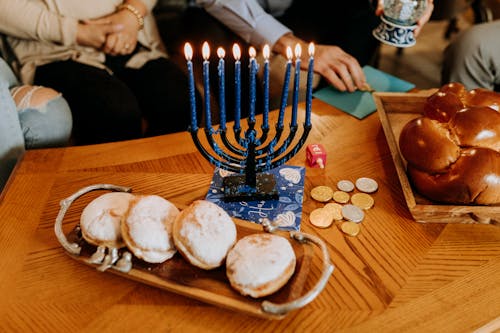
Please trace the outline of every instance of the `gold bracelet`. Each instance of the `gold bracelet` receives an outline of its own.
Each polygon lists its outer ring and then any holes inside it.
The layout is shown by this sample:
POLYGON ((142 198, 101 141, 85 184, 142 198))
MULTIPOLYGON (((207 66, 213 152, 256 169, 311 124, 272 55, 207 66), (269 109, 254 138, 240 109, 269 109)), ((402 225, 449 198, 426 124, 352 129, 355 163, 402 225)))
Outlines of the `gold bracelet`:
POLYGON ((122 4, 118 6, 118 10, 127 10, 131 12, 136 18, 138 22, 139 26, 138 30, 139 30, 143 29, 144 25, 144 18, 140 13, 137 8, 129 4, 122 4))

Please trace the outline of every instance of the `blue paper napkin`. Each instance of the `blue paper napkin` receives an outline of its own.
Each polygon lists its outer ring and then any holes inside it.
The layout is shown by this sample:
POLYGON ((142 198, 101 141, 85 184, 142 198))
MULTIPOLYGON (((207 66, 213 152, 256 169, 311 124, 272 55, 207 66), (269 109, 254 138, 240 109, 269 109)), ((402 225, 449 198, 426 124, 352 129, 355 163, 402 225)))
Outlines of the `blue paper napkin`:
MULTIPOLYGON (((348 92, 341 92, 333 87, 329 86, 315 92, 313 96, 359 119, 362 119, 377 110, 372 96, 372 92, 362 91, 356 91, 352 93, 348 92)), ((367 81, 371 88, 377 92, 405 92, 415 87, 414 84, 400 79, 370 66, 364 66, 363 68, 367 81)))
POLYGON ((216 167, 209 191, 206 196, 206 200, 213 202, 225 210, 230 216, 253 222, 260 223, 262 218, 267 218, 277 224, 280 229, 299 231, 301 219, 304 184, 305 168, 301 167, 284 165, 267 172, 274 175, 276 180, 279 193, 279 200, 236 202, 227 202, 223 201, 224 194, 222 186, 223 182, 223 177, 231 173, 216 167))

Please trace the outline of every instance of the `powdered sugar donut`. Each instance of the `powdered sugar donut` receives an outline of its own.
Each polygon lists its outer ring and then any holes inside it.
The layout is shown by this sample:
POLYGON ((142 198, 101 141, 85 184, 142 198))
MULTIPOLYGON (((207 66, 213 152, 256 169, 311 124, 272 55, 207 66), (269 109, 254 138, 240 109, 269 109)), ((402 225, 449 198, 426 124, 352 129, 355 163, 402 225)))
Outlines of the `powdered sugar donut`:
POLYGON ((284 237, 273 234, 263 234, 265 233, 246 236, 239 240, 229 252, 226 261, 226 273, 232 287, 238 291, 243 295, 248 295, 255 298, 266 296, 275 292, 286 284, 295 271, 296 261, 295 253, 289 241, 284 237))
POLYGON ((83 238, 90 244, 98 246, 105 246, 111 248, 120 248, 125 246, 122 237, 120 225, 123 216, 129 208, 130 201, 134 198, 134 195, 124 192, 112 192, 101 195, 90 202, 83 210, 80 219, 80 226, 83 238))
POLYGON ((140 195, 133 199, 121 225, 122 236, 127 246, 133 253, 137 257, 151 263, 161 263, 171 258, 176 252, 172 237, 172 229, 173 223, 180 211, 169 201, 157 195, 140 195))
POLYGON ((206 270, 212 269, 222 265, 230 248, 235 244, 237 232, 235 224, 231 218, 222 208, 211 202, 204 200, 197 200, 181 212, 174 223, 173 234, 175 245, 184 258, 193 265, 206 270))

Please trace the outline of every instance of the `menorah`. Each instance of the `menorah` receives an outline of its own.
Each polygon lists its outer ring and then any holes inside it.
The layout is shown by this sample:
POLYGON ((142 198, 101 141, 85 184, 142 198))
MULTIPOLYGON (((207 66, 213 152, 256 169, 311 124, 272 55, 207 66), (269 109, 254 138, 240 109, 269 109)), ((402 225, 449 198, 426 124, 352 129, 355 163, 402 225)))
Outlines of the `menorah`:
POLYGON ((300 130, 297 122, 299 93, 301 57, 301 46, 297 44, 294 51, 295 59, 291 119, 286 137, 284 137, 285 128, 284 123, 285 111, 287 107, 293 54, 290 46, 286 48, 287 60, 278 119, 274 131, 271 136, 269 124, 269 63, 270 49, 268 45, 263 46, 264 67, 263 72, 263 86, 262 121, 259 132, 256 128, 256 102, 257 76, 259 65, 256 59, 257 54, 254 47, 249 47, 249 114, 247 118, 247 130, 241 128, 241 51, 237 44, 233 44, 235 94, 234 117, 231 135, 226 123, 225 70, 225 50, 218 47, 219 111, 220 124, 216 130, 212 125, 210 105, 211 101, 209 75, 209 66, 210 48, 206 41, 202 46, 203 68, 203 86, 205 126, 204 130, 208 148, 202 144, 198 135, 198 130, 193 67, 193 50, 190 44, 186 43, 184 49, 188 69, 191 121, 188 129, 195 145, 202 155, 212 164, 231 173, 223 178, 224 201, 277 200, 279 196, 274 175, 265 172, 282 165, 296 155, 305 142, 311 129, 312 84, 314 57, 314 44, 310 43, 308 48, 309 58, 306 88, 306 110, 302 133, 298 139, 294 140, 300 130))

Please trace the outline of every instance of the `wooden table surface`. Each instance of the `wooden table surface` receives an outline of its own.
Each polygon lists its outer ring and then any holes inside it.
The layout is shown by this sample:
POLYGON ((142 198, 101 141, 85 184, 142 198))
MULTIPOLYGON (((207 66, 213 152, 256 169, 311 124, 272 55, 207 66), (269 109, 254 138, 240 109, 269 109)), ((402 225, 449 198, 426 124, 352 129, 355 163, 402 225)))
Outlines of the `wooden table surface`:
MULTIPOLYGON (((413 221, 406 205, 386 140, 376 113, 360 121, 318 100, 313 100, 313 128, 306 143, 322 143, 328 150, 326 169, 306 168, 302 231, 319 236, 326 242, 335 269, 322 293, 304 308, 291 312, 282 320, 268 320, 225 309, 111 274, 100 272, 71 258, 59 244, 54 233, 54 222, 59 210, 59 202, 81 188, 90 184, 107 183, 132 187, 134 192, 160 195, 181 206, 206 196, 214 167, 201 157, 187 132, 138 140, 100 145, 27 151, 0 199, 0 331, 37 332, 79 331, 243 332, 470 332, 480 328, 486 333, 500 327, 500 227, 491 225, 419 223, 413 221), (308 214, 322 204, 310 199, 309 192, 316 185, 334 186, 341 179, 353 180, 363 176, 375 178, 380 188, 374 195, 375 206, 367 212, 358 237, 344 236, 337 223, 326 229, 315 228, 309 223, 308 214)), ((301 166, 305 165, 305 147, 288 164, 301 166)), ((312 267, 311 272, 317 272, 320 268, 312 267)))

